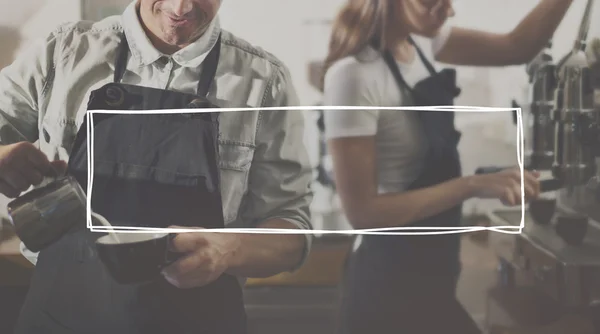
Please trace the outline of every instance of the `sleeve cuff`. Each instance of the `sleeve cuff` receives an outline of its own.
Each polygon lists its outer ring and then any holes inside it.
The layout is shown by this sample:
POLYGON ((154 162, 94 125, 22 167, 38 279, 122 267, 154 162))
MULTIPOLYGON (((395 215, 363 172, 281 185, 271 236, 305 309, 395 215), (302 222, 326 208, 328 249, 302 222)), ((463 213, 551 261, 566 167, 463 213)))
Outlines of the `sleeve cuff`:
POLYGON ((290 273, 296 272, 299 268, 303 266, 310 253, 312 247, 313 235, 310 231, 310 228, 307 228, 306 224, 294 219, 284 218, 279 218, 286 221, 287 221, 296 226, 300 230, 305 230, 307 233, 304 234, 305 238, 305 242, 302 257, 296 266, 289 270, 290 273))
POLYGON ((355 137, 374 136, 377 132, 369 128, 359 126, 355 127, 349 127, 343 128, 339 127, 334 129, 326 130, 325 135, 325 139, 333 139, 349 137, 355 137))
POLYGON ((20 242, 20 251, 23 256, 30 262, 35 266, 37 262, 38 256, 39 253, 35 253, 26 248, 26 247, 23 242, 20 242))

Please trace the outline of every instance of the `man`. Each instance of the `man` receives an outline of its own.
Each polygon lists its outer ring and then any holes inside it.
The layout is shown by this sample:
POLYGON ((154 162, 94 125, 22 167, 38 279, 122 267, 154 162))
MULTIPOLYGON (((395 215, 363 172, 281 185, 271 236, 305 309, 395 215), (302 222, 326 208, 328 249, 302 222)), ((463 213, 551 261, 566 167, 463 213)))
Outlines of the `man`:
MULTIPOLYGON (((275 57, 220 28, 217 14, 222 0, 136 0, 120 15, 96 23, 84 22, 62 25, 0 73, 0 192, 11 198, 46 178, 69 171, 86 188, 86 109, 109 109, 115 91, 139 98, 145 109, 180 109, 164 102, 200 95, 219 107, 274 107, 298 104, 287 68, 275 57)), ((94 123, 94 183, 91 209, 112 221, 147 218, 146 226, 159 225, 165 216, 164 226, 220 227, 310 229, 309 214, 311 171, 303 143, 303 118, 301 113, 280 111, 220 112, 217 120, 200 115, 183 122, 180 116, 119 115, 94 123), (144 186, 133 181, 143 173, 144 186)), ((37 255, 24 249, 24 253, 37 265, 16 333, 245 333, 245 319, 240 284, 247 277, 266 277, 299 268, 311 247, 309 235, 285 234, 184 233, 173 238, 172 250, 184 256, 163 271, 163 278, 139 285, 116 285, 100 264, 92 243, 100 236, 85 229, 69 234, 37 255)), ((144 109, 132 104, 122 109, 144 109)))

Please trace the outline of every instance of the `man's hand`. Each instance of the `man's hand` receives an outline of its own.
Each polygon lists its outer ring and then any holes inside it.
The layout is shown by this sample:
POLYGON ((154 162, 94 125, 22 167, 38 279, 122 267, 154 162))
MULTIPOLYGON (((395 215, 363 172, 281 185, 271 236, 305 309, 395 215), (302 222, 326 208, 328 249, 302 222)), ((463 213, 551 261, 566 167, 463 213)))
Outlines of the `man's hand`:
POLYGON ((18 196, 32 185, 37 185, 41 183, 44 177, 52 177, 64 174, 67 168, 66 162, 62 161, 56 161, 50 162, 45 155, 32 144, 28 142, 21 142, 9 145, 0 146, 0 192, 9 198, 13 198, 18 196))
MULTIPOLYGON (((173 240, 171 247, 171 251, 181 253, 186 253, 178 260, 163 270, 163 275, 168 282, 179 288, 187 288, 200 287, 208 284, 214 281, 222 275, 229 267, 240 248, 241 242, 238 234, 229 233, 207 232, 194 232, 178 234, 173 240)), ((184 227, 172 226, 171 228, 186 228, 184 227)))

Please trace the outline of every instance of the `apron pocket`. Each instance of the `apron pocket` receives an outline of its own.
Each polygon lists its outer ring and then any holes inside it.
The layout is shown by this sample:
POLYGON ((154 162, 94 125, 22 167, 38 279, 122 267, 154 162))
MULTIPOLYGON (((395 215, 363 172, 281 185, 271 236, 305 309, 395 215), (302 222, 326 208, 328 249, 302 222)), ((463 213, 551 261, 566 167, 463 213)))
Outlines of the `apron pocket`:
POLYGON ((207 228, 217 228, 223 226, 221 195, 219 189, 212 189, 211 184, 217 183, 200 170, 196 170, 192 173, 185 174, 156 168, 103 161, 95 163, 99 170, 94 170, 94 174, 92 193, 92 209, 102 215, 114 226, 127 226, 167 228, 171 225, 188 226, 201 226, 207 228))
POLYGON ((220 186, 222 190, 223 198, 224 215, 225 223, 229 223, 233 221, 237 218, 243 198, 248 188, 248 182, 250 170, 254 156, 255 150, 253 146, 222 141, 219 145, 220 155, 219 163, 220 171, 220 186))

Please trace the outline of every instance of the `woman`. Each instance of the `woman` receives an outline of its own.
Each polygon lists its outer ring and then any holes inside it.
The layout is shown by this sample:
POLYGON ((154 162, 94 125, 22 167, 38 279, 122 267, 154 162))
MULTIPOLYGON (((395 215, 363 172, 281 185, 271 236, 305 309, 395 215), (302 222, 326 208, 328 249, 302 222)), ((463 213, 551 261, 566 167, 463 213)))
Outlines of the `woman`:
MULTIPOLYGON (((514 30, 507 34, 495 34, 447 26, 446 19, 453 14, 452 0, 350 0, 340 13, 334 25, 323 85, 326 105, 347 106, 449 106, 460 91, 455 85, 455 73, 451 70, 436 71, 433 60, 456 65, 502 66, 526 63, 540 51, 551 37, 573 0, 542 0, 514 30)), ((462 177, 457 145, 461 135, 454 127, 454 113, 381 110, 325 111, 325 125, 329 152, 332 156, 337 189, 347 217, 354 228, 433 227, 456 227, 461 225, 461 203, 470 198, 497 198, 507 205, 521 205, 520 172, 516 168, 493 174, 462 177)), ((477 333, 477 329, 455 298, 456 285, 460 272, 460 233, 439 235, 411 236, 389 235, 365 235, 350 259, 344 289, 341 318, 341 333, 477 333)), ((539 195, 538 173, 525 171, 525 198, 534 198, 539 195)))

